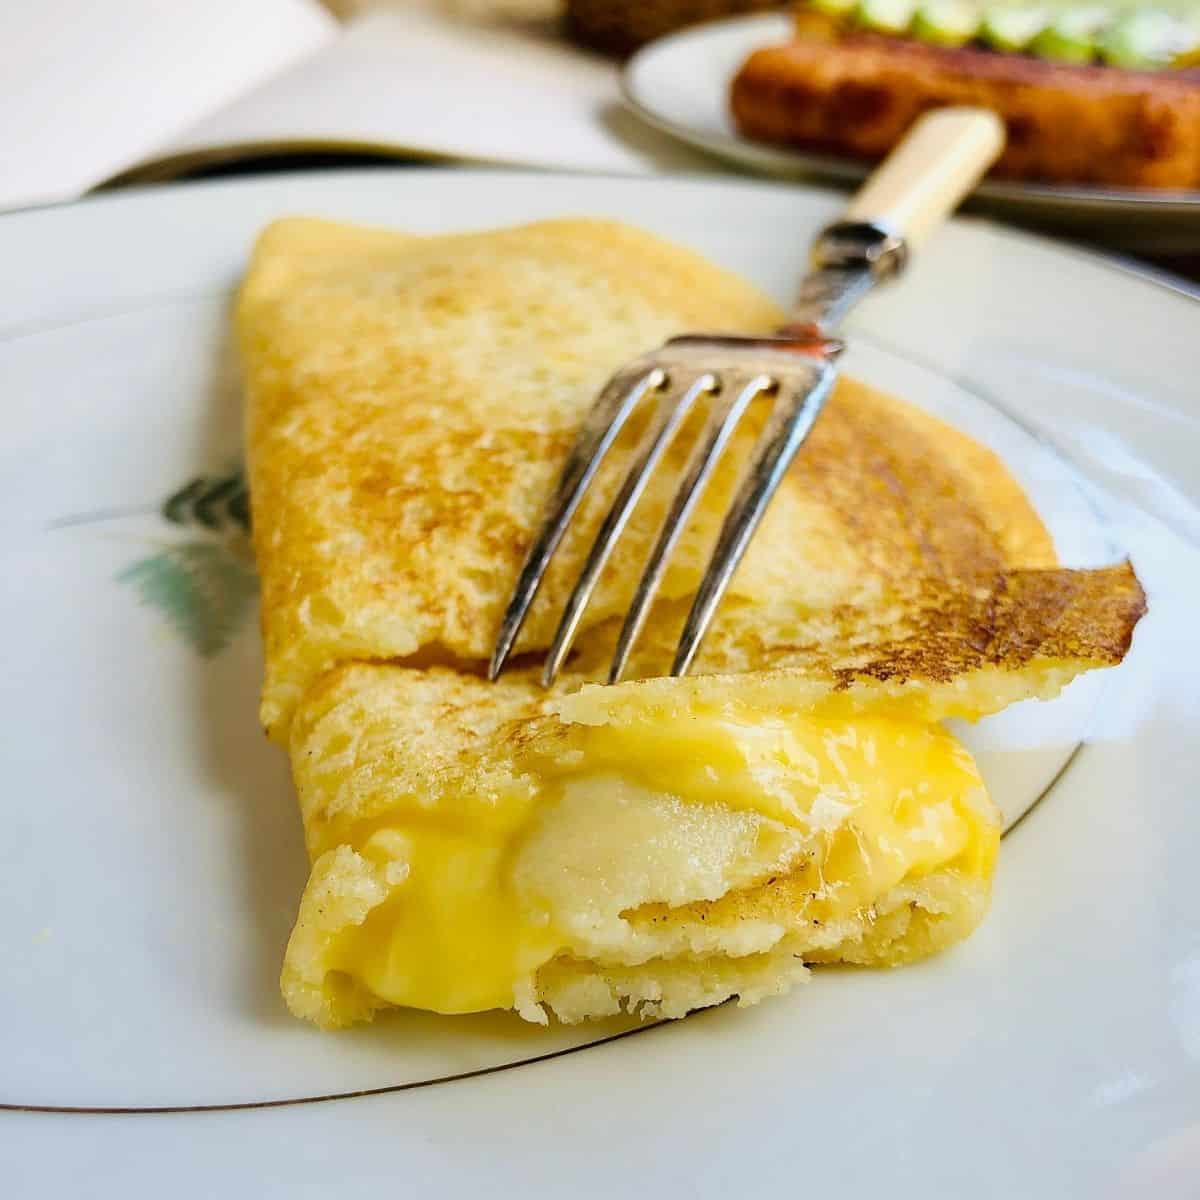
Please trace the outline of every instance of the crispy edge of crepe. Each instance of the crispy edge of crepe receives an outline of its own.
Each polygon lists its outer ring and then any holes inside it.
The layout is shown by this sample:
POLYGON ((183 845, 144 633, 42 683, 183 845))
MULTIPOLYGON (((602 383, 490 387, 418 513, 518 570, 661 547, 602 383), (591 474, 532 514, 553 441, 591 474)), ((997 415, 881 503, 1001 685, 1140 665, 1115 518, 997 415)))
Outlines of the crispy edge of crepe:
POLYGON ((709 702, 738 701, 755 704, 806 703, 808 698, 828 694, 835 705, 849 710, 885 706, 926 721, 955 717, 977 719, 1024 698, 1050 698, 1082 671, 1118 665, 1128 652, 1135 627, 1147 610, 1146 595, 1129 561, 1103 568, 1015 570, 998 575, 989 587, 951 597, 938 596, 929 607, 913 611, 905 637, 853 642, 838 639, 807 645, 779 644, 768 637, 753 648, 758 659, 741 660, 737 672, 714 671, 686 677, 636 680, 617 687, 589 684, 552 702, 553 711, 564 720, 593 724, 619 718, 624 702, 655 705, 665 720, 702 696, 709 702))

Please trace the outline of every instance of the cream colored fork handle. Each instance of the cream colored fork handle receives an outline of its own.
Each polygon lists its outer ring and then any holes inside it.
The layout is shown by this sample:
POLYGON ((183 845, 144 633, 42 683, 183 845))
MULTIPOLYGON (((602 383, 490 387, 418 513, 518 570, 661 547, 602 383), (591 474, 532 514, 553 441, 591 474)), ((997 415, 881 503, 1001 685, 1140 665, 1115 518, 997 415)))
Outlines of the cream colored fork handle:
POLYGON ((1001 153, 1005 138, 1004 125, 993 112, 981 108, 960 107, 935 110, 921 117, 853 198, 842 220, 871 222, 904 239, 910 249, 916 249, 957 207, 1001 153))

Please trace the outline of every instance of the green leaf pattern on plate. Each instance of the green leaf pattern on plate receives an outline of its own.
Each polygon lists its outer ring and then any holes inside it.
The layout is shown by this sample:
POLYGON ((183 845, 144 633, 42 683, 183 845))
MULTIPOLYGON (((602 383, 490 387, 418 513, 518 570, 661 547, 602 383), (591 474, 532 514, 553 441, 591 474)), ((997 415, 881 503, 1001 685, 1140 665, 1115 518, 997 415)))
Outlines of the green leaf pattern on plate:
POLYGON ((213 658, 229 644, 250 614, 258 587, 246 537, 249 527, 248 495, 240 467, 221 475, 197 477, 173 493, 159 508, 160 516, 173 526, 195 529, 199 538, 171 544, 119 571, 117 581, 135 588, 143 604, 155 610, 200 656, 213 658))
POLYGON ((171 495, 161 506, 162 516, 172 524, 184 526, 198 525, 215 532, 233 527, 246 533, 249 529, 248 494, 243 473, 240 467, 235 467, 223 475, 215 477, 198 476, 171 495))
POLYGON ((256 576, 222 542, 194 541, 169 546, 158 553, 137 561, 119 573, 117 579, 136 588, 144 604, 158 610, 172 627, 203 657, 214 656, 227 646, 246 618, 257 589, 256 576))

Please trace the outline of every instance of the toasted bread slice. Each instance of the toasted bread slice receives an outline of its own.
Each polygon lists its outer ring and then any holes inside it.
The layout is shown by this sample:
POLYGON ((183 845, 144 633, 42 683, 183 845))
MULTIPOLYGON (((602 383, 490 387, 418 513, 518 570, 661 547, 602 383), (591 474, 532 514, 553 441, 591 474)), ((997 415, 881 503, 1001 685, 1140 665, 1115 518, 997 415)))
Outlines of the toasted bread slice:
POLYGON ((992 173, 1003 178, 1150 188, 1192 189, 1200 186, 1200 71, 1137 71, 1108 66, 1071 65, 969 47, 947 48, 871 33, 847 33, 830 39, 805 36, 754 52, 736 74, 729 99, 737 126, 747 137, 813 151, 872 160, 883 158, 925 110, 951 105, 977 105, 995 110, 1007 127, 1006 147, 992 173))

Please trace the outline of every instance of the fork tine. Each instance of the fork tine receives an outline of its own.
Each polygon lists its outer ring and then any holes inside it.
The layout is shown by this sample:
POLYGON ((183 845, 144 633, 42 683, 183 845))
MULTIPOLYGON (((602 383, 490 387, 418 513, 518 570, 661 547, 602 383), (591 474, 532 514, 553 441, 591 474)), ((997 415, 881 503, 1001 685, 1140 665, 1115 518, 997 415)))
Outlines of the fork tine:
POLYGON ((774 384, 769 375, 759 375, 736 389, 729 388, 715 405, 705 429, 695 448, 648 560, 620 632, 608 678, 610 685, 620 679, 634 645, 641 632, 670 557, 729 440, 750 402, 774 384))
POLYGON ((601 463, 629 416, 646 394, 662 386, 666 379, 665 371, 655 368, 620 372, 607 383, 586 418, 565 465, 556 489, 547 506, 539 531, 529 550, 503 618, 488 670, 488 678, 494 682, 502 670, 542 583, 548 564, 601 463))
POLYGON ((644 436, 636 457, 594 540, 584 565, 562 615, 544 666, 543 682, 547 687, 553 682, 569 651, 583 614, 605 566, 661 457, 700 396, 717 388, 717 378, 706 372, 693 381, 678 400, 669 390, 662 398, 659 409, 644 436))
POLYGON ((767 507, 792 460, 809 433, 831 389, 836 375, 831 363, 814 363, 815 377, 809 387, 791 388, 779 396, 752 460, 726 519, 685 623, 672 669, 673 676, 684 675, 690 669, 705 633, 767 507))

